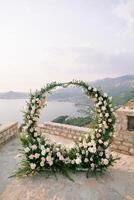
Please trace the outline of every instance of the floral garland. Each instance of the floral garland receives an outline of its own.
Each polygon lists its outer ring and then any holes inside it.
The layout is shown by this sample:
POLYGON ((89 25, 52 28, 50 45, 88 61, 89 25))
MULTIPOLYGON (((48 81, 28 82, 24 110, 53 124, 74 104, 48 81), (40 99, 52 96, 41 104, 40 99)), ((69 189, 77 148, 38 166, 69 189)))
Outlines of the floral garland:
POLYGON ((68 83, 58 83, 54 82, 50 84, 48 84, 40 90, 35 92, 30 95, 30 99, 27 103, 27 108, 24 114, 23 133, 21 137, 21 141, 24 148, 25 159, 23 159, 22 163, 18 171, 18 175, 25 174, 29 174, 34 172, 38 172, 50 170, 51 171, 58 172, 62 171, 63 173, 68 170, 72 170, 83 169, 94 172, 100 171, 101 172, 107 169, 115 160, 112 155, 109 148, 111 143, 113 139, 115 118, 111 102, 112 98, 105 93, 95 88, 90 86, 86 83, 82 81, 72 81, 68 83), (96 113, 96 122, 94 128, 94 132, 86 135, 77 139, 74 148, 68 149, 61 145, 56 144, 49 141, 44 135, 40 133, 38 126, 39 119, 41 110, 45 106, 46 98, 47 94, 59 86, 66 87, 71 86, 69 85, 73 85, 82 88, 85 94, 93 99, 95 103, 96 113))

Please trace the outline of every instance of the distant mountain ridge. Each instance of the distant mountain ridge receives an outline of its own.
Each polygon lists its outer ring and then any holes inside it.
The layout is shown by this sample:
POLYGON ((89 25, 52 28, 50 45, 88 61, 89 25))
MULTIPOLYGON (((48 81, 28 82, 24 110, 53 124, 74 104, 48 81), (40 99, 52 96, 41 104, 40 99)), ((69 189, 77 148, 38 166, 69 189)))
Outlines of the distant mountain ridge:
MULTIPOLYGON (((127 75, 123 76, 114 78, 107 78, 94 81, 88 83, 91 85, 102 89, 110 95, 113 96, 113 101, 115 105, 121 105, 123 104, 134 97, 134 75, 127 75)), ((76 102, 78 101, 76 100, 83 101, 84 101, 84 96, 79 88, 70 88, 72 87, 64 89, 64 88, 59 89, 54 92, 48 97, 50 101, 51 100, 64 100, 62 101, 70 100, 76 102)), ((0 93, 0 99, 24 99, 28 97, 28 93, 11 91, 4 93, 0 93)))
POLYGON ((0 99, 26 99, 28 97, 28 93, 20 92, 8 91, 10 92, 0 93, 0 99))

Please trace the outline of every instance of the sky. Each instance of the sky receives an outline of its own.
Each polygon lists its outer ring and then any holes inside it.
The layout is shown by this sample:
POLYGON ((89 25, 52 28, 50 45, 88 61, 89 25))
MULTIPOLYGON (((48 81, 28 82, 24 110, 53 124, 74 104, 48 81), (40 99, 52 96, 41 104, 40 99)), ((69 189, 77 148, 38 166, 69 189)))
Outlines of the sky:
POLYGON ((0 0, 0 92, 3 92, 11 90, 18 91, 29 91, 30 89, 34 90, 39 88, 48 82, 56 81, 60 82, 64 82, 76 79, 90 81, 107 77, 115 77, 127 74, 134 74, 134 0, 22 0, 0 0))

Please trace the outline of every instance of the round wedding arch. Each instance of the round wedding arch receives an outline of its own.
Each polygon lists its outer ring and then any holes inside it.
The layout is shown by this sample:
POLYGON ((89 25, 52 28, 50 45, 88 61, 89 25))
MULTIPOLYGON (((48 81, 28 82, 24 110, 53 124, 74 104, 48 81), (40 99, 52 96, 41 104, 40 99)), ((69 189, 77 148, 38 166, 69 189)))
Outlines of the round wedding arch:
POLYGON ((95 88, 91 86, 83 81, 78 81, 74 80, 67 83, 61 83, 53 82, 38 90, 31 94, 24 113, 23 129, 23 133, 21 135, 21 141, 24 148, 24 157, 18 170, 17 175, 27 175, 32 173, 46 171, 61 172, 67 174, 67 170, 83 170, 87 171, 87 175, 90 171, 93 172, 102 172, 106 170, 108 166, 112 165, 115 160, 112 155, 110 151, 110 145, 113 139, 115 118, 113 111, 112 104, 112 98, 102 91, 95 88), (40 133, 38 125, 41 110, 42 110, 45 105, 46 99, 47 94, 57 87, 67 87, 70 86, 75 86, 81 88, 86 95, 94 100, 95 107, 96 111, 96 122, 94 126, 93 132, 85 135, 77 139, 73 148, 68 149, 61 145, 53 143, 47 139, 44 135, 40 133))

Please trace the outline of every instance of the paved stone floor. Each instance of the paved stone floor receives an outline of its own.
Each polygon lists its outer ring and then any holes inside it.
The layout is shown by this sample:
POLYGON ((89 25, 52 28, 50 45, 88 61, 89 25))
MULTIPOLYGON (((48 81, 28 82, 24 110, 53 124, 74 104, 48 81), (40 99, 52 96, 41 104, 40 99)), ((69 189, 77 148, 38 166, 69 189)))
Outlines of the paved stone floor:
MULTIPOLYGON (((54 176, 47 178, 44 176, 40 176, 26 177, 22 179, 15 178, 14 177, 10 183, 8 183, 0 195, 0 200, 134 200, 134 157, 120 154, 121 159, 115 164, 115 166, 110 168, 103 176, 97 179, 92 177, 86 179, 84 171, 83 173, 77 172, 76 174, 72 174, 72 178, 74 179, 74 183, 61 175, 59 175, 57 180, 54 176)), ((59 142, 59 138, 52 136, 54 140, 59 142)), ((63 141, 67 140, 63 138, 63 141)))

